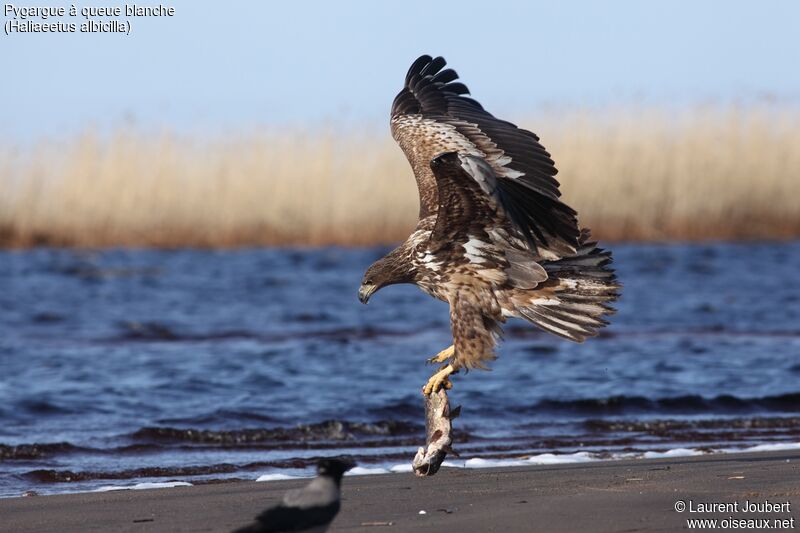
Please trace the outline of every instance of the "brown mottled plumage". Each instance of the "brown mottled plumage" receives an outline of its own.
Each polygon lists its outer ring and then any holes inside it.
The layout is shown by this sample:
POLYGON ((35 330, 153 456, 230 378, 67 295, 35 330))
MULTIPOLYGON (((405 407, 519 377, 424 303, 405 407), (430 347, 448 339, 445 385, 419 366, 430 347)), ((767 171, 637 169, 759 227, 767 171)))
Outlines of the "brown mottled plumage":
POLYGON ((399 283, 413 283, 429 294, 450 304, 454 350, 450 359, 451 368, 485 368, 485 362, 495 358, 494 347, 501 333, 500 324, 508 317, 523 318, 556 335, 581 343, 607 323, 602 317, 614 311, 608 304, 617 298, 619 286, 609 265, 612 256, 589 241, 589 231, 579 229, 575 211, 560 201, 555 165, 535 134, 494 117, 466 95, 468 91, 441 57, 422 56, 410 67, 404 88, 393 101, 391 121, 392 133, 411 163, 419 189, 420 209, 418 226, 404 243, 368 268, 359 293, 362 303, 383 286, 399 283))

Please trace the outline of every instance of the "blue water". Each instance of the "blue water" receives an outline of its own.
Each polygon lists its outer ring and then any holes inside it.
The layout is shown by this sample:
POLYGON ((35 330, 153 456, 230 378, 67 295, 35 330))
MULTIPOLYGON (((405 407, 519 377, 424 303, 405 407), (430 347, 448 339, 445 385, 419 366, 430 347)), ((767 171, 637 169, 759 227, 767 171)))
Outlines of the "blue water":
MULTIPOLYGON (((420 388, 434 369, 423 361, 450 343, 448 308, 410 286, 386 287, 364 307, 356 298, 362 271, 386 250, 325 248, 222 251, 117 250, 90 252, 44 249, 0 253, 0 496, 84 490, 139 481, 183 480, 195 483, 222 478, 252 479, 266 472, 304 473, 317 456, 348 453, 365 465, 408 463, 425 437, 420 388)), ((455 377, 451 401, 464 407, 456 423, 457 449, 465 457, 503 458, 546 452, 568 453, 585 449, 599 456, 687 446, 703 449, 800 440, 800 244, 612 245, 623 292, 610 328, 581 346, 544 334, 525 322, 510 322, 492 372, 475 371, 455 377)))

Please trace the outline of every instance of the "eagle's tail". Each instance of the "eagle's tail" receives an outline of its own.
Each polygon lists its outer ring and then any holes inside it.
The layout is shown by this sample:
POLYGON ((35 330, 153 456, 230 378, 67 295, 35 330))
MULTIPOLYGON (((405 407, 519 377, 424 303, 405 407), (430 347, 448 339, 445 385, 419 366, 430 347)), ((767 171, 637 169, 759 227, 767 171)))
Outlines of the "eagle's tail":
POLYGON ((590 236, 589 231, 585 229, 581 232, 579 249, 575 255, 555 261, 547 261, 541 263, 550 278, 533 291, 527 291, 527 301, 517 307, 518 312, 525 318, 547 331, 576 342, 583 342, 585 338, 597 335, 599 329, 609 323, 602 317, 616 312, 609 304, 618 298, 621 286, 617 281, 611 263, 611 252, 597 247, 597 243, 589 240, 590 236))

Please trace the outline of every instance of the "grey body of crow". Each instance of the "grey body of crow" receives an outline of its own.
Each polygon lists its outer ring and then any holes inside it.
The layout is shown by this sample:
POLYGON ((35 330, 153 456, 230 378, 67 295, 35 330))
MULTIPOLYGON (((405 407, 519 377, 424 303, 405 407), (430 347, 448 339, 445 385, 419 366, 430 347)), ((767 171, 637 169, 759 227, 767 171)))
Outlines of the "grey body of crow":
POLYGON ((329 476, 319 476, 313 480, 305 487, 287 493, 280 504, 265 511, 258 516, 255 523, 237 530, 233 533, 266 533, 289 532, 324 532, 339 512, 340 506, 340 493, 338 484, 329 476))

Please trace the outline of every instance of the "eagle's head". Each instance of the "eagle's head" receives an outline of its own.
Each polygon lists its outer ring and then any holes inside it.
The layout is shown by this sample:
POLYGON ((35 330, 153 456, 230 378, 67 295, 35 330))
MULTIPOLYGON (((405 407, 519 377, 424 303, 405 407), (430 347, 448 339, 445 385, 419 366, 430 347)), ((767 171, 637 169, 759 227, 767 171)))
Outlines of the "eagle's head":
POLYGON ((408 283, 413 281, 413 273, 410 268, 410 263, 408 260, 406 251, 401 246, 372 264, 365 273, 360 287, 358 297, 362 303, 366 304, 371 296, 381 288, 389 285, 401 283, 408 283))

